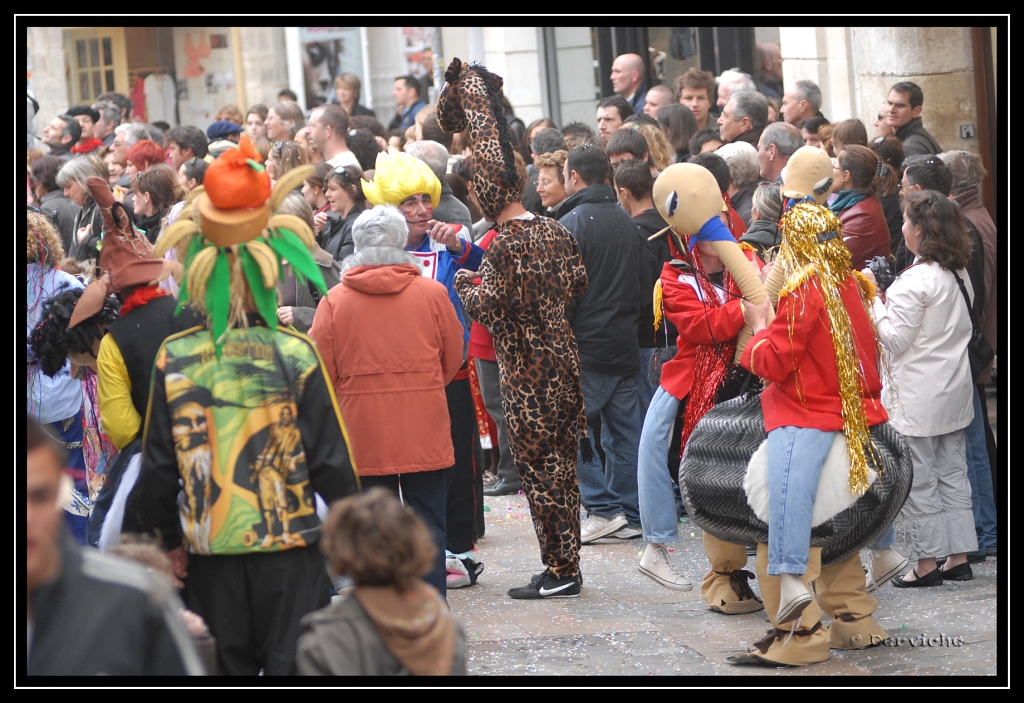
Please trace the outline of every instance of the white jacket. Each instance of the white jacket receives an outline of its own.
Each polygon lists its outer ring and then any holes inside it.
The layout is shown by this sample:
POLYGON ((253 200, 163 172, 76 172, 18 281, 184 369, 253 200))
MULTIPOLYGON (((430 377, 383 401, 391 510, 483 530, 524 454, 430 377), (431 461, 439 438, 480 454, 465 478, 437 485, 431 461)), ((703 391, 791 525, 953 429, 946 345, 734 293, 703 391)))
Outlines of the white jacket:
MULTIPOLYGON (((918 263, 902 272, 887 291, 885 305, 876 297, 871 310, 882 346, 888 353, 894 387, 885 387, 883 399, 895 429, 906 435, 924 437, 946 434, 967 427, 973 419, 973 387, 967 350, 972 331, 972 326, 966 302, 952 273, 933 262, 918 263)), ((973 289, 966 270, 960 269, 958 273, 973 300, 973 289)))

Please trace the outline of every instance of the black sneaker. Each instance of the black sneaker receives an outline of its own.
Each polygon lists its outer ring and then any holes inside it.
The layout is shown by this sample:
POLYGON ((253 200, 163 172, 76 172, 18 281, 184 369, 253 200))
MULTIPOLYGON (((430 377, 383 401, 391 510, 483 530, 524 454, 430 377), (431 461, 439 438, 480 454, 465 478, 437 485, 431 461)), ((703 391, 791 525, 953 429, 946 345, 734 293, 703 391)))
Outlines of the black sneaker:
POLYGON ((514 599, 538 599, 561 598, 574 598, 580 595, 582 580, 582 574, 566 579, 560 579, 544 571, 544 573, 533 576, 529 585, 522 587, 511 588, 508 592, 508 596, 514 599))

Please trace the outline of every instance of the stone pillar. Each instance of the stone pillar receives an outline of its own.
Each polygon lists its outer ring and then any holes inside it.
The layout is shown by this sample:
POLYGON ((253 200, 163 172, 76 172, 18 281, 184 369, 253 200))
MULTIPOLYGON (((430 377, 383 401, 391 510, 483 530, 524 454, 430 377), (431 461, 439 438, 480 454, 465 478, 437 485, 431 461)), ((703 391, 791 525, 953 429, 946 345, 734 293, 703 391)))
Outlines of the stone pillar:
POLYGON ((239 30, 242 47, 242 56, 246 98, 248 105, 240 106, 243 112, 256 103, 261 103, 269 107, 273 105, 279 92, 289 87, 288 76, 288 60, 301 60, 301 56, 288 57, 286 51, 284 27, 247 27, 241 26, 239 30))
POLYGON ((596 64, 591 29, 587 27, 555 27, 555 40, 561 109, 561 120, 559 128, 572 122, 581 122, 592 127, 597 134, 596 111, 598 92, 598 84, 595 69, 596 64))
MULTIPOLYGON (((35 135, 41 138, 43 128, 57 116, 70 107, 65 65, 63 31, 62 27, 28 27, 32 72, 32 89, 39 106, 39 112, 35 117, 35 135)), ((21 102, 16 102, 16 108, 22 111, 21 102)))
POLYGON ((504 78, 504 93, 513 107, 516 116, 526 124, 543 117, 541 64, 536 27, 483 27, 484 58, 482 63, 492 72, 504 78))
MULTIPOLYGON (((396 114, 396 107, 393 91, 396 77, 408 74, 408 66, 403 49, 404 43, 400 27, 367 27, 367 35, 370 87, 364 87, 364 93, 368 88, 373 96, 373 108, 379 121, 386 127, 396 114)), ((428 97, 423 95, 424 101, 428 97)))
POLYGON ((860 109, 856 115, 868 126, 869 135, 873 135, 872 124, 892 85, 901 81, 911 81, 920 86, 924 95, 922 118, 925 127, 945 150, 962 149, 978 154, 979 144, 977 137, 963 139, 960 135, 960 125, 975 124, 975 136, 982 127, 978 122, 970 29, 965 27, 859 27, 852 30, 860 109))
POLYGON ((810 80, 817 84, 822 94, 821 112, 833 123, 858 114, 856 107, 856 79, 852 57, 851 29, 840 27, 779 27, 780 46, 783 58, 783 80, 787 93, 798 80, 810 80))

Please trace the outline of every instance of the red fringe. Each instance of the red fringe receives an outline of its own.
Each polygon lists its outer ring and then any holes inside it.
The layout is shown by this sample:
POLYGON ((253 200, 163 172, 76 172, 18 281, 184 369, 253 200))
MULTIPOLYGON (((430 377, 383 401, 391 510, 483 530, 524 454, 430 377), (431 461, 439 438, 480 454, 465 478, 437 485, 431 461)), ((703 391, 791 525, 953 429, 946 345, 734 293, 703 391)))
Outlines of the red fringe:
POLYGON ((122 316, 156 298, 168 295, 167 291, 162 289, 156 284, 151 286, 138 286, 128 297, 123 303, 119 314, 122 316))
MULTIPOLYGON (((689 395, 683 417, 680 452, 684 450, 689 437, 698 422, 715 404, 715 395, 726 379, 736 350, 737 338, 733 337, 716 347, 709 345, 699 345, 695 356, 694 383, 689 395)), ((701 273, 696 278, 701 288, 706 306, 716 308, 722 305, 714 286, 708 278, 701 262, 698 251, 694 249, 691 253, 692 265, 701 273)), ((723 287, 731 294, 740 294, 738 287, 726 269, 723 276, 723 287)))

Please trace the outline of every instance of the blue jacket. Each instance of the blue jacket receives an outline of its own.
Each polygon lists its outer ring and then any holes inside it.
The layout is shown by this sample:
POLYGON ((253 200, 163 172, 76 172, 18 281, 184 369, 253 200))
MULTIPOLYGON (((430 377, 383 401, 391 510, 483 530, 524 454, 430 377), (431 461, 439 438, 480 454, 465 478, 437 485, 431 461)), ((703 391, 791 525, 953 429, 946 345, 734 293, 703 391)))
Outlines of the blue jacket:
POLYGON ((473 271, 478 270, 483 260, 484 250, 466 238, 471 234, 467 227, 458 232, 464 244, 462 256, 452 256, 444 245, 426 236, 417 247, 406 248, 420 259, 424 269, 424 275, 445 285, 464 331, 464 344, 468 344, 469 334, 469 326, 464 315, 461 301, 454 287, 454 278, 456 270, 463 268, 473 271))

